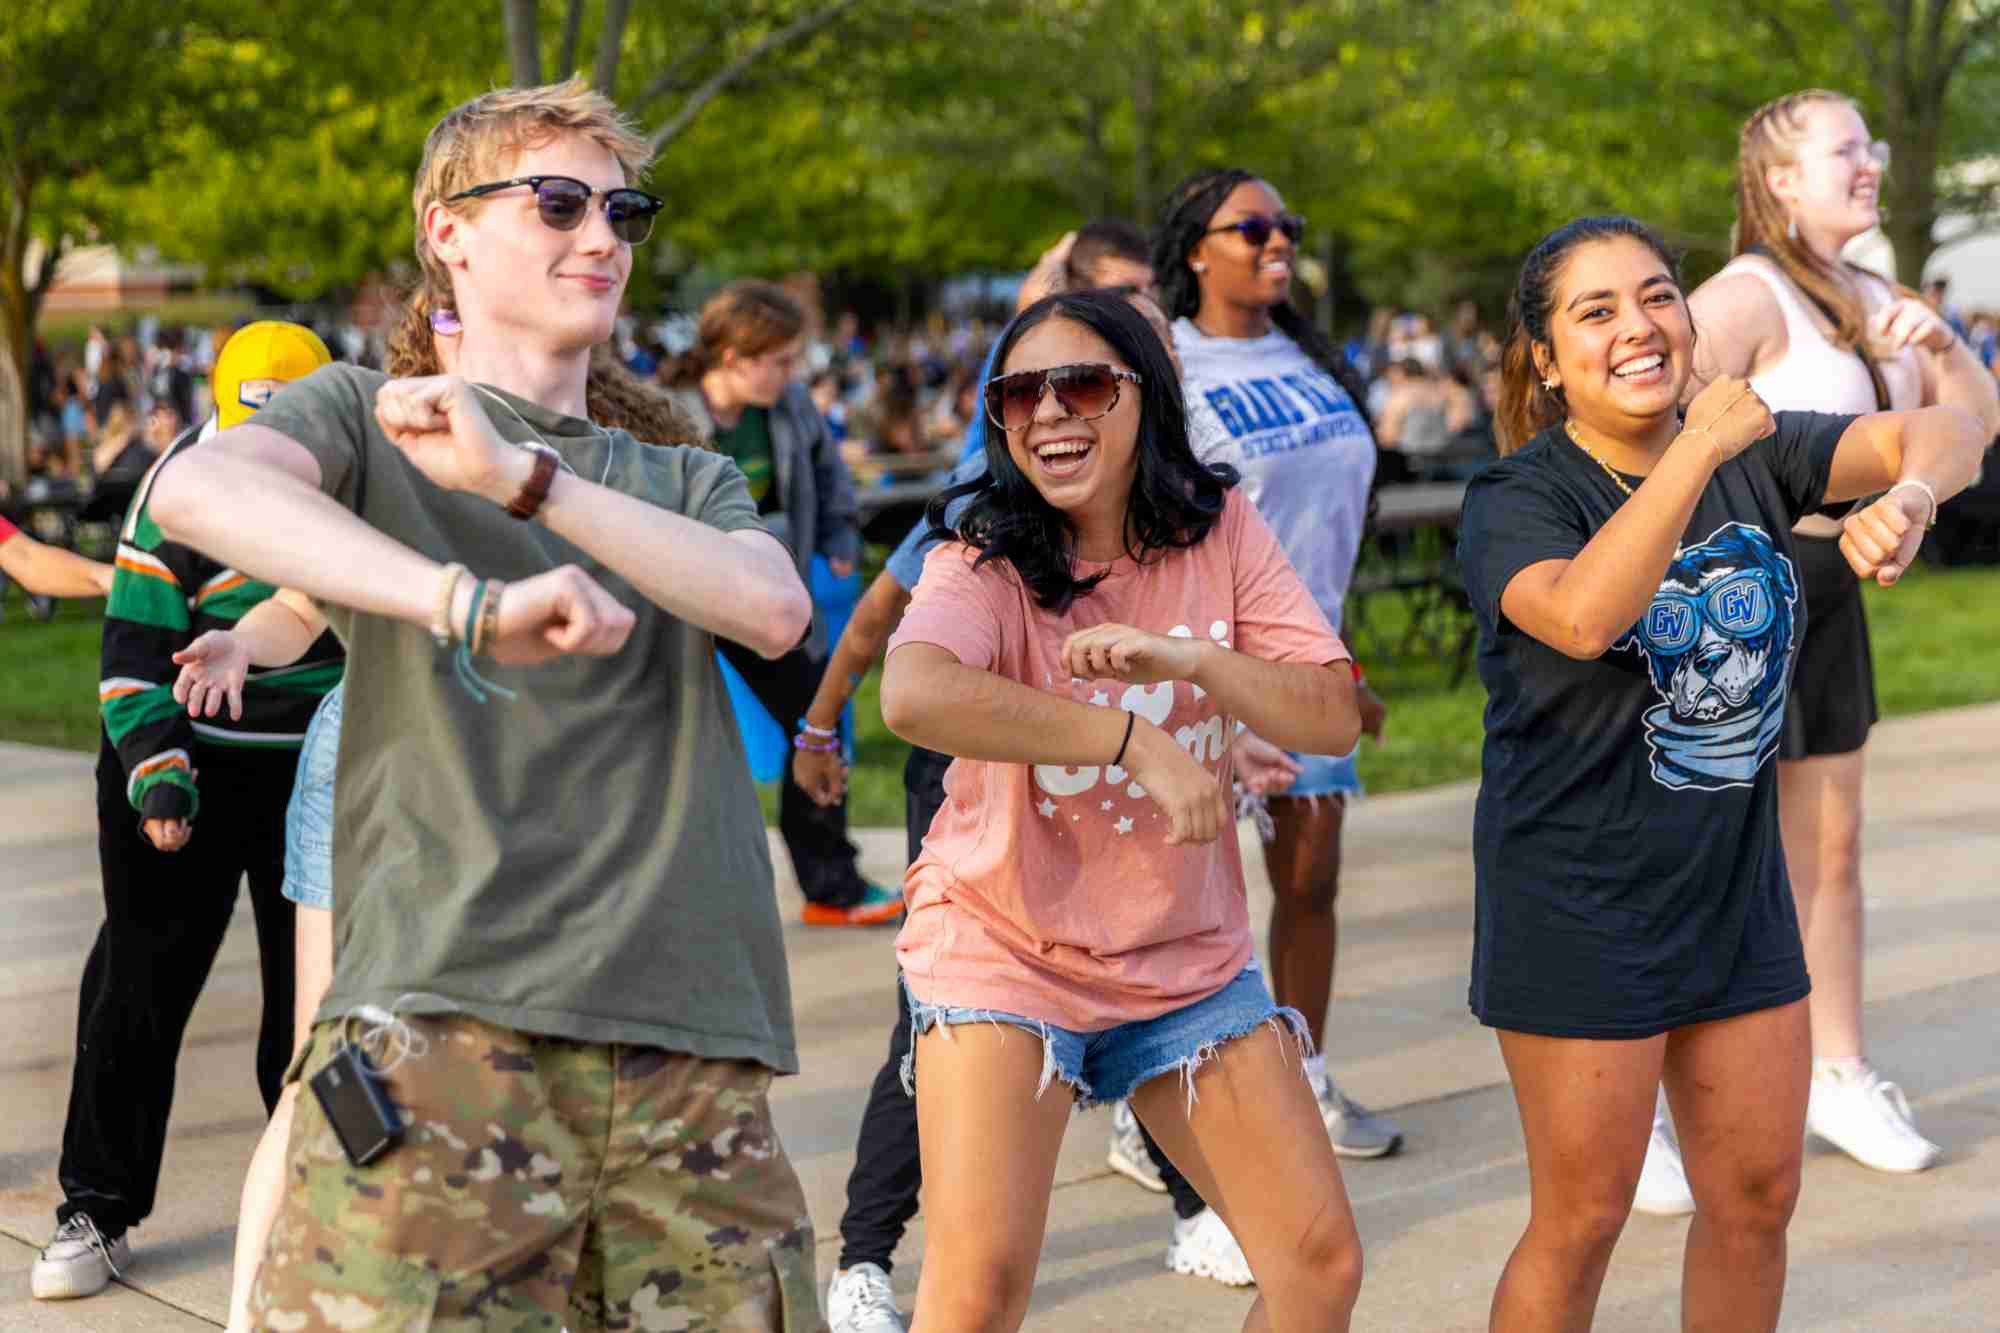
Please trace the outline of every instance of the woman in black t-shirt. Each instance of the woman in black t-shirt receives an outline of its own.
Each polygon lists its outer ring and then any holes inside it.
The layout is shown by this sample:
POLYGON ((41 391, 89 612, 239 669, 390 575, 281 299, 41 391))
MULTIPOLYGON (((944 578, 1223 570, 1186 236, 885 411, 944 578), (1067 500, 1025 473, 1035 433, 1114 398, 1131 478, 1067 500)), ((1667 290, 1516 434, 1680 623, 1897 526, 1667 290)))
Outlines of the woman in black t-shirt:
POLYGON ((1798 1184, 1808 1074, 1807 977, 1778 834, 1774 765, 1792 659, 1804 625, 1789 531, 1799 515, 1829 501, 1888 492, 1848 521, 1841 548, 1857 574, 1891 585, 1909 564, 1937 502, 1969 481, 1984 439, 1972 417, 1948 407, 1856 417, 1770 412, 1741 379, 1718 378, 1679 414, 1695 337, 1672 257, 1654 232, 1625 217, 1579 219, 1545 238, 1526 259, 1516 288, 1499 425, 1504 458, 1471 482, 1462 519, 1461 559, 1480 628, 1479 670, 1489 696, 1475 836, 1477 900, 1471 1007, 1498 1035, 1523 1122, 1531 1172, 1532 1216, 1493 1301, 1493 1330, 1585 1329, 1640 1175, 1658 1081, 1668 1089, 1698 1210, 1689 1235, 1683 1298, 1689 1327, 1775 1329, 1786 1267, 1784 1238, 1798 1184))

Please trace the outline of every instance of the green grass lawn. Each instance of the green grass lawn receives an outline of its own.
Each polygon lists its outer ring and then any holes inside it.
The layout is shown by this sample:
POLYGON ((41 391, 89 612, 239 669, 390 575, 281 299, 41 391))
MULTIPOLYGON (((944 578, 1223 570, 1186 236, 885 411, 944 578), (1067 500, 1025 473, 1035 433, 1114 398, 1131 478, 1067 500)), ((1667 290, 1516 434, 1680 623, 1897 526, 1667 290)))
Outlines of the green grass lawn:
MULTIPOLYGON (((1867 588, 1881 711, 1890 716, 2000 699, 2000 569, 1940 569, 1921 566, 1901 588, 1867 588)), ((10 589, 0 607, 0 740, 93 751, 99 734, 95 702, 101 601, 64 603, 52 623, 30 621, 17 589, 10 589)), ((1378 794, 1477 776, 1483 691, 1471 674, 1453 688, 1448 664, 1418 652, 1404 657, 1366 655, 1369 677, 1390 707, 1384 744, 1364 743, 1360 763, 1365 783, 1378 794)), ((872 672, 857 695, 858 749, 852 780, 851 817, 855 824, 900 826, 903 820, 902 767, 906 747, 882 727, 877 700, 879 674, 872 672)), ((767 818, 775 813, 775 783, 763 791, 767 818)), ((1400 626, 1386 615, 1380 629, 1391 642, 1400 626)))

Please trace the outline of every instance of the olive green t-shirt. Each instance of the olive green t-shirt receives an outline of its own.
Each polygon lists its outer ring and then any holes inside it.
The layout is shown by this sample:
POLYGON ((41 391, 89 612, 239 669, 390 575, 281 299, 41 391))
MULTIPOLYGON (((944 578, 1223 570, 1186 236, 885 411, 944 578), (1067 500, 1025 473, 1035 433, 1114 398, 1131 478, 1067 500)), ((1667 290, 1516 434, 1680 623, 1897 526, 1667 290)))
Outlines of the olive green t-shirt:
POLYGON ((769 412, 762 407, 750 406, 743 409, 735 425, 727 428, 717 425, 714 430, 713 442, 717 449, 734 460, 743 473, 751 496, 760 514, 772 512, 780 507, 774 487, 774 451, 769 428, 769 412))
MULTIPOLYGON (((282 389, 254 418, 305 447, 319 463, 324 490, 384 533, 438 561, 460 561, 476 575, 514 581, 574 562, 638 616, 626 646, 610 657, 565 657, 527 668, 477 662, 480 674, 518 694, 476 702, 424 627, 331 605, 326 613, 350 653, 334 817, 335 971, 321 1020, 370 1004, 409 1013, 460 1012, 519 1031, 587 1041, 645 1044, 710 1058, 751 1059, 786 1073, 797 1067, 787 972, 763 822, 709 633, 659 609, 613 572, 539 523, 517 521, 487 499, 435 487, 381 433, 372 406, 385 375, 336 363, 282 389)), ((484 388, 479 397, 498 432, 511 441, 546 440, 577 475, 728 532, 760 525, 739 469, 720 454, 677 446, 655 446, 484 388)))

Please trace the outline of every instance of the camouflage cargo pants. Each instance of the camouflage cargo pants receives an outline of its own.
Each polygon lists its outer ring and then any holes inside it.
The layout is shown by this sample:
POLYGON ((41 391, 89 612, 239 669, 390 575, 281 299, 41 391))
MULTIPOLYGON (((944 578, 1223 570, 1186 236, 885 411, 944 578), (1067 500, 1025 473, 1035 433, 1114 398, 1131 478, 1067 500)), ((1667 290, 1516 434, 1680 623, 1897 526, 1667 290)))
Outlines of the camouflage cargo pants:
MULTIPOLYGON (((404 1142, 365 1168, 350 1165, 310 1089, 301 1088, 287 1160, 287 1195, 259 1273, 252 1305, 255 1328, 285 1332, 526 1330, 819 1333, 813 1236, 802 1192, 768 1117, 769 1071, 755 1064, 707 1060, 647 1047, 591 1044, 526 1035, 459 1016, 408 1020, 429 1049, 389 1071, 384 1080, 406 1123, 404 1142)), ((330 1060, 340 1025, 321 1023, 294 1071, 307 1080, 330 1060)))

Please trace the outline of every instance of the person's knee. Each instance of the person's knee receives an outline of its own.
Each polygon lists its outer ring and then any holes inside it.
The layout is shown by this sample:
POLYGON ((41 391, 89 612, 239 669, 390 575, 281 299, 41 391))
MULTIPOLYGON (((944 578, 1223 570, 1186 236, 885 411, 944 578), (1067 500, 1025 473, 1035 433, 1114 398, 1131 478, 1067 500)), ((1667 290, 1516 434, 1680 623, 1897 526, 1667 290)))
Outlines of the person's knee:
POLYGON ((1535 1211, 1532 1226, 1547 1243, 1553 1243, 1576 1265, 1585 1266, 1607 1262, 1629 1217, 1633 1189, 1620 1191, 1608 1189, 1568 1203, 1562 1207, 1535 1211))
POLYGON ((1289 1280, 1296 1289, 1313 1292, 1334 1308, 1350 1311, 1360 1291, 1365 1261, 1360 1240, 1350 1218, 1329 1206, 1314 1218, 1286 1257, 1289 1280))
POLYGON ((922 1316, 923 1326, 971 1333, 1009 1333, 1022 1325, 1031 1297, 1036 1268, 1033 1256, 1001 1256, 950 1264, 951 1278, 924 1292, 922 1316))
POLYGON ((1692 1181, 1698 1209, 1707 1215, 1710 1223, 1729 1233, 1747 1237, 1761 1237, 1782 1233, 1787 1228, 1795 1210, 1800 1187, 1801 1155, 1795 1152, 1766 1163, 1736 1166, 1717 1186, 1703 1189, 1697 1171, 1692 1181))
POLYGON ((1295 873, 1270 875, 1274 896, 1274 913, 1280 916, 1326 917, 1333 914, 1339 893, 1340 879, 1337 865, 1316 865, 1297 868, 1295 873))

